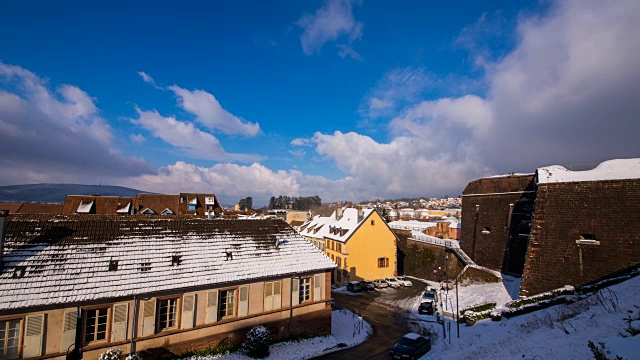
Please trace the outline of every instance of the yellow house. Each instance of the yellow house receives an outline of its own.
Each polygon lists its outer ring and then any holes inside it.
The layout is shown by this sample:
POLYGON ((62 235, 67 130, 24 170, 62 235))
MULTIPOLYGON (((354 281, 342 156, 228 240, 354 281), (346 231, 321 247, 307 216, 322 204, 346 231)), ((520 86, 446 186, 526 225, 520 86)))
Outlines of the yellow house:
POLYGON ((396 237, 378 212, 373 209, 364 209, 359 208, 339 208, 329 217, 317 216, 301 227, 301 234, 324 252, 339 266, 332 272, 332 284, 343 285, 351 281, 372 280, 387 277, 395 276, 397 263, 396 258, 396 237))

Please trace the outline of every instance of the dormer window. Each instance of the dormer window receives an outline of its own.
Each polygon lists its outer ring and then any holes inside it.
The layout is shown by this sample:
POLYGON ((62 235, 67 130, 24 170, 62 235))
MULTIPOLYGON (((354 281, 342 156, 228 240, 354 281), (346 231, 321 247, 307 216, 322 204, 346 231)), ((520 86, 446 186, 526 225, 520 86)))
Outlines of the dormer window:
POLYGON ((154 215, 158 214, 152 209, 150 208, 146 208, 140 212, 140 214, 147 215, 154 215))
POLYGON ((118 269, 118 260, 110 260, 109 263, 108 271, 117 271, 118 269))
POLYGON ((161 215, 175 215, 175 212, 168 208, 165 208, 161 213, 161 215))
POLYGON ((198 203, 197 197, 188 202, 188 211, 195 211, 198 203))
POLYGON ((181 256, 179 255, 173 255, 171 260, 172 266, 176 266, 180 265, 181 261, 181 256))
POLYGON ((88 214, 93 213, 93 211, 94 201, 93 201, 86 203, 81 200, 80 204, 78 207, 76 212, 82 214, 88 214))
POLYGON ((151 270, 151 263, 149 262, 143 262, 145 263, 141 263, 140 270, 142 272, 147 272, 151 270))
POLYGON ((24 266, 16 266, 14 269, 13 278, 23 278, 26 272, 26 267, 24 266))
MULTIPOLYGON (((118 208, 116 211, 117 214, 129 214, 131 209, 131 202, 128 202, 125 206, 118 208)), ((120 207, 120 204, 119 205, 120 207)))

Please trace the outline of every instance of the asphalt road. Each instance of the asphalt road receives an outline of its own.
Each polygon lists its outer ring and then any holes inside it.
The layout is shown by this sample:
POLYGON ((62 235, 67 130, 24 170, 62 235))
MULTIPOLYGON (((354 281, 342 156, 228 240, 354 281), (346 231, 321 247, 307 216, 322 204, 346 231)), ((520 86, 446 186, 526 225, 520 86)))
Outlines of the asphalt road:
POLYGON ((371 359, 383 359, 387 360, 390 358, 389 351, 400 337, 411 331, 408 311, 384 303, 391 303, 405 299, 415 299, 425 288, 424 284, 414 282, 414 286, 405 288, 385 289, 381 292, 377 291, 363 293, 357 296, 333 292, 334 302, 334 309, 346 308, 359 314, 372 326, 373 333, 365 342, 355 347, 322 356, 315 359, 356 359, 360 360, 371 359))

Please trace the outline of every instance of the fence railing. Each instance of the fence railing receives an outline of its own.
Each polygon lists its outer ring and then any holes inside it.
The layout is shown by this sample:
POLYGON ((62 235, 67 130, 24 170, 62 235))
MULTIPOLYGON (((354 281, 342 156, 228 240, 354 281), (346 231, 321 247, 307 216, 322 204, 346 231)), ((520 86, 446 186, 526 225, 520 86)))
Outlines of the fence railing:
POLYGON ((460 248, 459 241, 455 240, 446 239, 442 239, 435 237, 429 236, 419 232, 413 231, 410 239, 413 240, 432 244, 437 245, 443 246, 447 248, 460 248))

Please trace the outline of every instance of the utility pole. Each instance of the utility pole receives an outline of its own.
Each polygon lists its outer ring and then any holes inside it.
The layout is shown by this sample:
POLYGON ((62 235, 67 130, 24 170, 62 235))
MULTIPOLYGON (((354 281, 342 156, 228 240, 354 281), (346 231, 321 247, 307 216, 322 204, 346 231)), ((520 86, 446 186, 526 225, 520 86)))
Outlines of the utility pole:
POLYGON ((460 335, 460 331, 459 312, 459 305, 458 286, 458 278, 456 275, 456 312, 457 332, 457 336, 459 339, 460 335))

